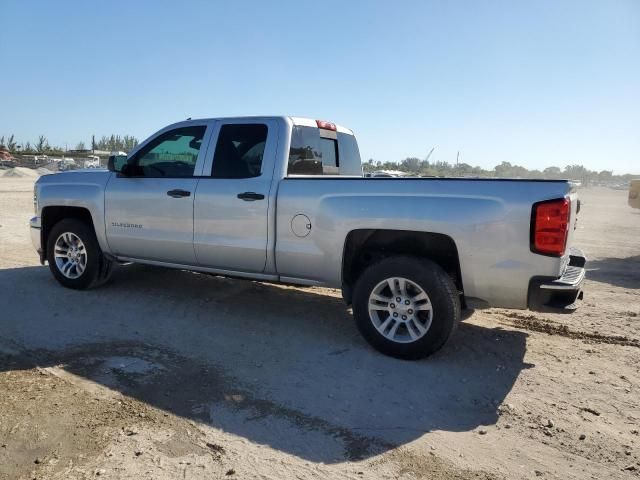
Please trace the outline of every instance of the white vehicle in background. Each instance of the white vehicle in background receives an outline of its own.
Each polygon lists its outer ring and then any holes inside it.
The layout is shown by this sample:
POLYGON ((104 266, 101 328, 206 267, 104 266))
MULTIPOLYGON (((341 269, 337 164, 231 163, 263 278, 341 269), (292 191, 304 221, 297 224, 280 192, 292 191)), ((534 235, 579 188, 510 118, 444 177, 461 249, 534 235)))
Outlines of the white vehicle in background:
POLYGON ((96 155, 90 155, 87 160, 84 161, 84 168, 100 168, 101 164, 100 163, 100 158, 96 155))
POLYGON ((406 172, 394 170, 378 170, 373 172, 365 174, 365 177, 376 178, 391 178, 404 177, 411 176, 406 172))
POLYGON ((77 164, 73 158, 63 158, 59 161, 58 166, 58 170, 61 171, 72 170, 76 168, 77 168, 77 164))

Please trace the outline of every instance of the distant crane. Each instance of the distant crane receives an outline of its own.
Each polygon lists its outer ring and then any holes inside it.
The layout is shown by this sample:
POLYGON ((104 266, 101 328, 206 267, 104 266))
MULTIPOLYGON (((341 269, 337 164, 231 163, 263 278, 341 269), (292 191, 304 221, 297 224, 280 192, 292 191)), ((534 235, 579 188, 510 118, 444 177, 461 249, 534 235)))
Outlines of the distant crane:
POLYGON ((426 157, 424 161, 424 162, 428 162, 429 159, 435 149, 435 145, 430 151, 426 157))

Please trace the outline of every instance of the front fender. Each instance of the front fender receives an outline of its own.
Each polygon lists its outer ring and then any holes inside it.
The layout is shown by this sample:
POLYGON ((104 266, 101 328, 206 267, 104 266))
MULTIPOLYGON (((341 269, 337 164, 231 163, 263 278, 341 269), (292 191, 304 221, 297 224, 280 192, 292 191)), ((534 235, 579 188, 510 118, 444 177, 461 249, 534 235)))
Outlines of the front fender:
POLYGON ((81 173, 49 175, 41 178, 37 184, 38 214, 44 226, 46 219, 46 212, 49 207, 72 207, 85 209, 89 212, 95 231, 98 242, 103 252, 110 253, 105 230, 104 194, 105 188, 110 172, 81 173))

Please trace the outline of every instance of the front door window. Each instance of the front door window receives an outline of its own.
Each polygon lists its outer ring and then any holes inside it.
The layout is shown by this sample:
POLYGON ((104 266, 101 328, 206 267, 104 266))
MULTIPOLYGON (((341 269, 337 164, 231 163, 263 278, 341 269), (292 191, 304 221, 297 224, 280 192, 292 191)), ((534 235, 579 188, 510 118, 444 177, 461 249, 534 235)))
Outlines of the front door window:
POLYGON ((161 135, 144 147, 130 160, 131 176, 159 178, 185 178, 193 176, 206 127, 201 126, 174 129, 161 135))

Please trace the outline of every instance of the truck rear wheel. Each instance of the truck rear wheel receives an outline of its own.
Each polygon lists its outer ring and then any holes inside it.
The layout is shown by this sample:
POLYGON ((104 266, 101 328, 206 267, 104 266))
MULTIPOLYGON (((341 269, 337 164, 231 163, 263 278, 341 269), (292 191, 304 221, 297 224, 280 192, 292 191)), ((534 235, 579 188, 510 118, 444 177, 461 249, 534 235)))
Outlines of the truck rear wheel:
POLYGON ((374 348, 389 356, 406 359, 417 359, 426 357, 441 349, 455 330, 460 320, 460 303, 457 290, 452 280, 440 266, 429 260, 405 256, 396 256, 387 258, 368 267, 358 279, 354 291, 353 311, 357 326, 363 336, 374 348))
POLYGON ((51 272, 58 282, 67 288, 78 289, 88 289, 99 285, 107 281, 112 268, 112 262, 105 258, 100 248, 93 228, 85 222, 72 218, 62 220, 53 226, 47 238, 47 259, 51 272))

